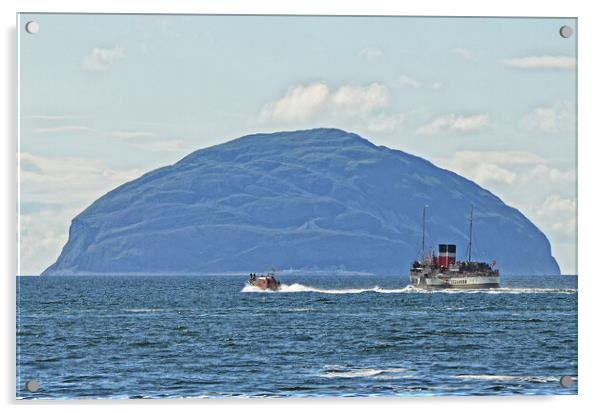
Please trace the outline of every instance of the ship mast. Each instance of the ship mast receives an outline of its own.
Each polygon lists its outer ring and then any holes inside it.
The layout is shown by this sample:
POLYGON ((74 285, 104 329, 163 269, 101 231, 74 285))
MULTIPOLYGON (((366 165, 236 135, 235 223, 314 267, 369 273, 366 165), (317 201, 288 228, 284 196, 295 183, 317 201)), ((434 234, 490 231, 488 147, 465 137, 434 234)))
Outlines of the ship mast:
POLYGON ((472 241, 472 237, 473 217, 473 212, 474 206, 471 206, 470 219, 469 234, 468 261, 469 262, 471 262, 471 257, 472 241))
POLYGON ((426 207, 427 206, 423 207, 422 226, 422 257, 424 260, 425 254, 425 221, 426 207))

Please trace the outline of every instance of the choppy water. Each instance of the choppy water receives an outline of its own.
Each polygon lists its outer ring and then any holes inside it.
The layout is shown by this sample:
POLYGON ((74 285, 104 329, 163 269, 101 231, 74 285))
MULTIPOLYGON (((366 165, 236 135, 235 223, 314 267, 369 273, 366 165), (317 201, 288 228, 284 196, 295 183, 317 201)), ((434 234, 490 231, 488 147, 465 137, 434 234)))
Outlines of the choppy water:
POLYGON ((282 276, 282 292, 262 292, 244 285, 246 278, 233 276, 189 277, 140 277, 106 276, 98 277, 18 277, 17 374, 17 398, 92 398, 344 396, 558 394, 576 394, 578 385, 563 389, 558 383, 562 374, 577 378, 577 276, 503 277, 500 290, 423 292, 407 287, 407 277, 352 277, 282 276), (26 379, 38 379, 41 388, 35 394, 23 390, 26 379))

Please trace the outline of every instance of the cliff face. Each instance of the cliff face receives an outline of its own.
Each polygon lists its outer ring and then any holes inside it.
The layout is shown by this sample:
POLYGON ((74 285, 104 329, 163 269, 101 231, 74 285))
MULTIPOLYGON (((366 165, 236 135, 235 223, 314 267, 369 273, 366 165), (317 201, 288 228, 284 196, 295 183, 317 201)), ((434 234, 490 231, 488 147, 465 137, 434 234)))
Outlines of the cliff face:
POLYGON ((262 271, 274 266, 278 269, 333 270, 359 271, 383 274, 407 274, 410 263, 417 258, 420 246, 422 207, 427 204, 428 243, 457 243, 459 260, 466 257, 469 207, 475 205, 473 258, 489 261, 495 258, 502 274, 558 274, 559 270, 545 235, 517 210, 506 205, 493 194, 457 174, 439 168, 425 160, 402 152, 376 146, 357 135, 334 129, 317 129, 303 131, 250 135, 216 146, 196 151, 175 164, 152 171, 107 193, 72 220, 68 241, 58 259, 43 274, 163 273, 186 274, 262 271))

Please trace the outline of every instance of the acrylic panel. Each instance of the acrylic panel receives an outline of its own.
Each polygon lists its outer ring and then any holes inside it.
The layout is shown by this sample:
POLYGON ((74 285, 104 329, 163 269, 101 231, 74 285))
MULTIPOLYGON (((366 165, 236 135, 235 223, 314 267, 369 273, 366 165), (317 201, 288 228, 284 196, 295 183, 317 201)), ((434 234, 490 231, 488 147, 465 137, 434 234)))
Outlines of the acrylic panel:
POLYGON ((23 399, 376 396, 527 395, 577 394, 577 349, 576 169, 577 18, 503 18, 55 14, 18 14, 18 232, 16 396, 23 399))

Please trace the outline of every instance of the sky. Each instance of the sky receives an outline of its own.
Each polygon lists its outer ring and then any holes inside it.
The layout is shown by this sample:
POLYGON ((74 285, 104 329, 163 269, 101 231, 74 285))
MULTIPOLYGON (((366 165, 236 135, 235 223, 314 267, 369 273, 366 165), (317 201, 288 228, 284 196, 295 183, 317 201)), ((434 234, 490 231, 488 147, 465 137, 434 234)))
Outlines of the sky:
POLYGON ((21 14, 18 19, 19 55, 19 240, 18 274, 36 276, 55 261, 67 240, 70 220, 106 192, 153 169, 175 163, 190 152, 252 133, 334 126, 360 135, 373 142, 414 154, 471 179, 522 212, 546 234, 563 274, 576 274, 577 191, 576 152, 576 19, 498 18, 135 15, 21 14), (31 35, 23 28, 28 21, 37 21, 40 31, 31 35), (572 26, 575 34, 567 39, 558 34, 562 25, 572 26))

